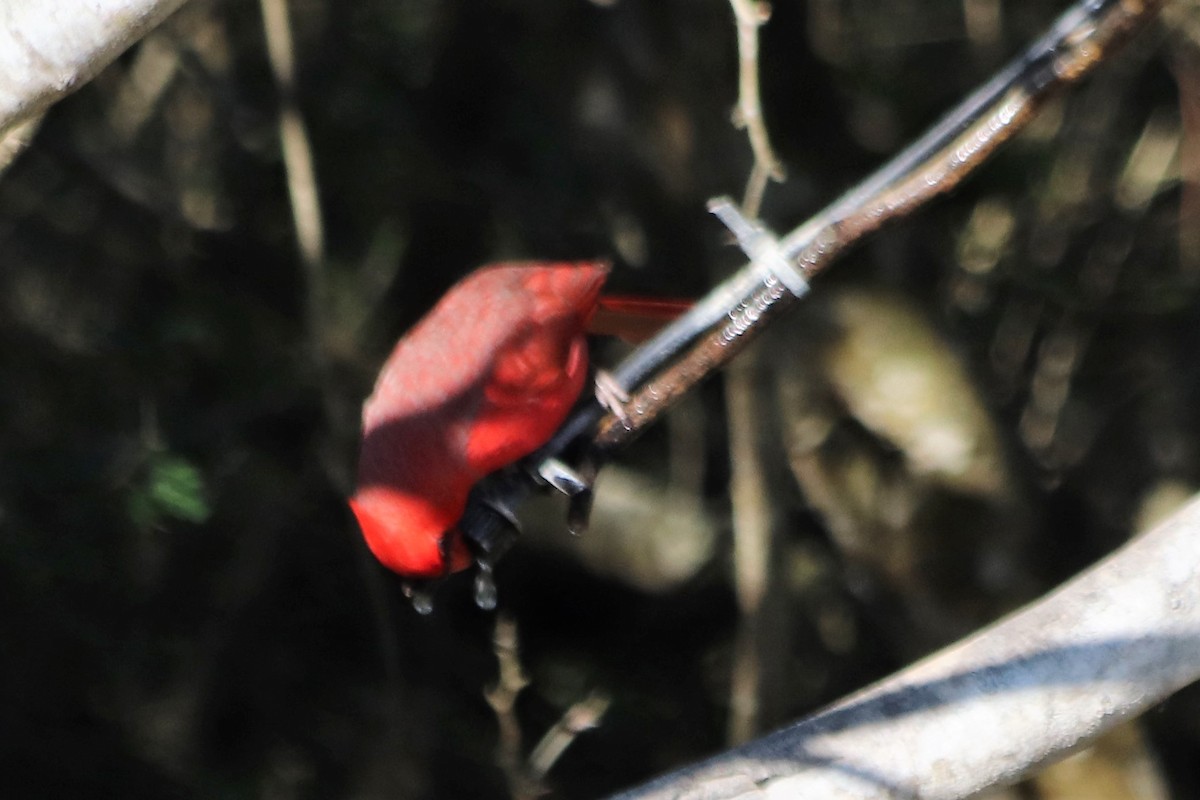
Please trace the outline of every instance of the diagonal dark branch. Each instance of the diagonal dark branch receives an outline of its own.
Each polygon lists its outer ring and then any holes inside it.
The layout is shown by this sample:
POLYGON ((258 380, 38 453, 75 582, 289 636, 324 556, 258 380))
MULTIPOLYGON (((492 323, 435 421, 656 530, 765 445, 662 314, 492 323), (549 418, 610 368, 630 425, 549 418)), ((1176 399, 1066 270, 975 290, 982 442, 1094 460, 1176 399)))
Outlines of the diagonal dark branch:
MULTIPOLYGON (((811 279, 848 248, 889 221, 907 215, 936 196, 952 189, 1028 123, 1042 104, 1057 91, 1083 77, 1119 47, 1126 37, 1158 11, 1161 1, 1125 2, 1118 0, 1085 0, 1065 12, 1046 34, 890 162, 780 241, 779 253, 811 279)), ((600 450, 613 450, 633 437, 694 385, 734 356, 794 302, 796 296, 752 261, 717 292, 723 299, 737 292, 733 288, 753 284, 753 289, 734 303, 726 303, 727 319, 680 357, 671 360, 671 366, 636 390, 623 418, 610 414, 600 421, 595 443, 600 450)), ((656 355, 657 339, 642 349, 656 355)), ((636 352, 629 360, 649 360, 636 352)), ((672 342, 681 336, 667 330, 672 342)), ((622 378, 624 364, 616 372, 622 378)))
MULTIPOLYGON (((591 432, 590 450, 597 459, 632 440, 692 387, 733 358, 775 319, 792 307, 799 293, 795 286, 816 276, 844 251, 887 222, 904 216, 961 182, 1026 125, 1049 97, 1088 74, 1161 9, 1162 0, 1081 0, 1061 15, 1045 34, 897 156, 776 244, 772 238, 751 257, 752 261, 704 297, 692 309, 631 354, 612 372, 616 382, 632 395, 620 414, 609 413, 594 401, 577 410, 552 439, 526 462, 535 466, 572 449, 591 432)), ((535 488, 525 473, 512 472, 486 480, 472 501, 471 526, 463 525, 470 537, 489 553, 501 521, 480 508, 489 504, 511 509, 535 488)))

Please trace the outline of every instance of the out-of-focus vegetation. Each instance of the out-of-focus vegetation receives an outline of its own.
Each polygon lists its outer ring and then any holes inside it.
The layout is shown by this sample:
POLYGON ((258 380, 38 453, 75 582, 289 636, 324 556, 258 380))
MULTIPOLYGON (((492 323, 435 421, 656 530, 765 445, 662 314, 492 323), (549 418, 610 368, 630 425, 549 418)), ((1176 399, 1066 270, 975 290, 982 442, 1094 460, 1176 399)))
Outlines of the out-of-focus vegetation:
MULTIPOLYGON (((696 296, 738 261, 703 201, 741 189, 751 161, 744 135, 729 124, 737 71, 731 11, 723 1, 292 2, 300 108, 311 136, 328 243, 319 281, 300 267, 276 132, 277 96, 256 3, 194 1, 94 82, 51 111, 0 180, 0 778, 7 797, 323 797, 486 798, 507 796, 494 713, 483 697, 496 675, 489 615, 474 608, 467 579, 447 583, 430 618, 416 617, 393 578, 369 559, 343 503, 354 473, 358 407, 391 343, 461 274, 497 258, 613 258, 615 291, 696 296)), ((1194 4, 1182 3, 951 197, 876 236, 820 279, 809 302, 758 351, 755 367, 764 472, 775 531, 758 716, 767 727, 818 707, 1044 590, 1118 544, 1152 508, 1200 482, 1200 239, 1200 26, 1194 4)), ((613 701, 598 728, 579 735, 549 772, 555 797, 596 797, 724 745, 738 609, 730 576, 728 453, 721 384, 712 382, 633 448, 599 492, 596 526, 579 548, 566 537, 558 501, 533 510, 529 534, 498 568, 501 607, 516 621, 529 685, 516 699, 517 747, 526 752, 571 705, 600 689, 613 701)), ((780 1, 761 37, 767 124, 791 177, 767 190, 766 219, 790 228, 895 150, 1053 19, 1044 2, 780 1)), ((1197 794, 1198 695, 1191 691, 1149 716, 1137 763, 1178 798, 1197 794)), ((1029 791, 1072 797, 1064 777, 1029 791)), ((621 345, 598 342, 596 361, 612 362, 621 345)))

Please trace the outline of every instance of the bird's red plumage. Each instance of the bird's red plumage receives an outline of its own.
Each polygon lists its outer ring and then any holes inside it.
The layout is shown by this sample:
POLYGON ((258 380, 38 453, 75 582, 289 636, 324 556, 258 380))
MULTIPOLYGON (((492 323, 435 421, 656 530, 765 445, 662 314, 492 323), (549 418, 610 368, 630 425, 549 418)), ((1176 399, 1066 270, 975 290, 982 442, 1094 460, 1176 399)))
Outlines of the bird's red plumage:
POLYGON ((561 424, 583 388, 587 378, 586 329, 608 269, 602 262, 504 264, 481 268, 457 283, 393 349, 363 410, 363 440, 359 463, 358 490, 350 502, 372 552, 391 570, 413 577, 432 577, 469 566, 470 556, 455 527, 463 512, 470 489, 480 478, 525 456, 545 442, 561 424))

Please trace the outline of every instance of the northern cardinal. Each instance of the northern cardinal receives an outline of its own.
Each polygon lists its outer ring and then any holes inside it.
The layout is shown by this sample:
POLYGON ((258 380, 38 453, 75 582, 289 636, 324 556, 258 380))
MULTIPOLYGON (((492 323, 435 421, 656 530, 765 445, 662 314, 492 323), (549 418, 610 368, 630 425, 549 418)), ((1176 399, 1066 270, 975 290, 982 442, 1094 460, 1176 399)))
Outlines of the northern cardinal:
POLYGON ((586 331, 609 268, 603 262, 502 264, 481 268, 457 283, 393 349, 363 410, 363 439, 359 462, 357 491, 350 502, 370 549, 384 565, 408 578, 433 578, 469 567, 473 558, 458 526, 471 489, 482 477, 521 458, 545 443, 565 419, 588 379, 586 331))

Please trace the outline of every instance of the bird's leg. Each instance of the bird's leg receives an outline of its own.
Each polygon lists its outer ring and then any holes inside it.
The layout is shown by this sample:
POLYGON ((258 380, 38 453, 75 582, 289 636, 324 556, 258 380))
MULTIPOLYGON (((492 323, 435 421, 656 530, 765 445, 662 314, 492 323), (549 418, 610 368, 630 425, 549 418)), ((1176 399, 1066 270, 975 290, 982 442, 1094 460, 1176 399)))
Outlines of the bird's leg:
POLYGON ((573 467, 556 458, 549 458, 542 461, 533 471, 535 478, 561 492, 569 498, 567 518, 568 530, 573 534, 580 534, 586 532, 594 495, 593 487, 598 470, 598 464, 596 458, 590 454, 585 454, 580 460, 578 465, 573 467))
POLYGON ((578 474, 584 479, 586 488, 570 497, 567 516, 568 531, 574 535, 580 535, 586 532, 590 521, 590 515, 594 498, 594 484, 599 467, 599 463, 595 454, 590 451, 583 456, 578 467, 578 474))
POLYGON ((472 493, 463 516, 458 526, 471 546, 475 558, 497 559, 520 535, 520 524, 502 492, 493 490, 482 482, 476 486, 472 493))
MULTIPOLYGON (((575 498, 582 493, 589 492, 597 470, 595 466, 586 464, 579 467, 572 467, 560 458, 550 457, 539 462, 534 470, 536 478, 549 485, 571 498, 575 498)), ((628 419, 624 406, 630 399, 628 392, 613 375, 600 369, 594 376, 596 401, 606 410, 623 420, 628 419)))

